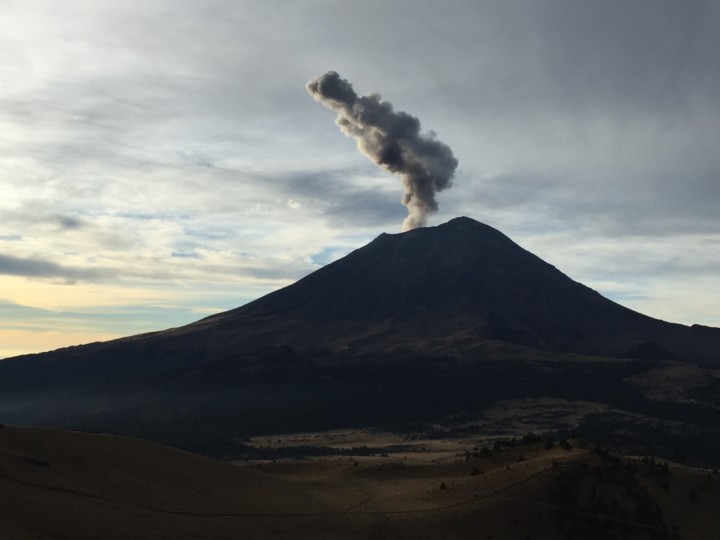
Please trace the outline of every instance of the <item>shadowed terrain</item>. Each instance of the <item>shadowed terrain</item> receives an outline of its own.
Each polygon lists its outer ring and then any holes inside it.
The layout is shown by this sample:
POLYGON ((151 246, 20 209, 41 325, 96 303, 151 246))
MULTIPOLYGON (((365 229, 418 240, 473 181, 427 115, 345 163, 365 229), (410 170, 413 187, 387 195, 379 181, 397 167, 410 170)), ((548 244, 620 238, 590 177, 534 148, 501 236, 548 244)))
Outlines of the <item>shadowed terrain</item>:
POLYGON ((446 224, 383 236, 285 288, 236 309, 175 329, 0 361, 0 421, 127 434, 218 457, 230 458, 244 454, 243 439, 254 435, 352 427, 380 427, 402 431, 417 424, 469 425, 501 400, 553 398, 566 401, 583 400, 599 404, 601 412, 585 413, 572 428, 590 440, 609 441, 617 450, 652 453, 682 462, 715 466, 720 451, 720 329, 666 323, 629 310, 574 281, 490 227, 467 218, 456 218, 446 224))
POLYGON ((435 441, 423 451, 405 449, 379 457, 332 457, 235 465, 132 439, 115 436, 10 427, 0 428, 0 525, 5 540, 141 538, 145 539, 300 538, 498 538, 684 538, 671 532, 711 538, 720 533, 720 522, 714 510, 720 503, 720 478, 715 474, 647 459, 622 459, 603 452, 578 448, 569 443, 520 443, 484 452, 450 441, 435 441))

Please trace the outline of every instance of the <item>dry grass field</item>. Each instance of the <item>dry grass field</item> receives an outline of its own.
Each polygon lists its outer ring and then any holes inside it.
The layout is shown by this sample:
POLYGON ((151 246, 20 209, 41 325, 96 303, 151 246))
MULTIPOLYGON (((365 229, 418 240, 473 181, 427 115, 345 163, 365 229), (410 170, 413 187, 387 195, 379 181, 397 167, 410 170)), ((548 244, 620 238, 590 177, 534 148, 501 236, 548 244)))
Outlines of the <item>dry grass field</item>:
MULTIPOLYGON (((481 459, 469 441, 418 441, 406 450, 379 456, 330 456, 309 459, 227 463, 130 438, 115 436, 6 426, 0 430, 0 537, 4 540, 48 539, 52 540, 322 538, 562 539, 567 538, 720 538, 720 477, 710 472, 633 458, 619 459, 578 447, 538 444, 505 449, 481 459)), ((347 430, 323 434, 298 434, 270 439, 273 444, 335 445, 339 448, 371 444, 385 447, 399 442, 392 435, 347 430)))

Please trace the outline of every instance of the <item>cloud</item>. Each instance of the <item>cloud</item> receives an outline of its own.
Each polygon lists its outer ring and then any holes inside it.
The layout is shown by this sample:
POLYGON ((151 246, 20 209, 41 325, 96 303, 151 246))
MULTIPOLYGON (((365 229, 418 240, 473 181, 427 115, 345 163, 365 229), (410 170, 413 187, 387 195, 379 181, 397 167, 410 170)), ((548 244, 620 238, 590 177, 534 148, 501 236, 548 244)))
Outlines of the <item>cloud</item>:
POLYGON ((85 225, 82 219, 72 216, 61 215, 57 215, 53 217, 58 226, 62 230, 74 230, 81 229, 85 225))
POLYGON ((279 186, 302 204, 302 208, 308 211, 317 213, 324 218, 334 227, 367 227, 382 231, 395 229, 397 222, 403 218, 404 211, 398 194, 376 171, 370 171, 370 175, 361 169, 349 168, 340 170, 288 171, 267 177, 267 181, 279 186))
POLYGON ((35 278, 56 278, 64 280, 69 283, 79 280, 90 280, 107 279, 113 277, 112 273, 103 270, 87 268, 78 268, 68 267, 46 260, 35 258, 19 258, 0 254, 0 275, 21 276, 35 278))

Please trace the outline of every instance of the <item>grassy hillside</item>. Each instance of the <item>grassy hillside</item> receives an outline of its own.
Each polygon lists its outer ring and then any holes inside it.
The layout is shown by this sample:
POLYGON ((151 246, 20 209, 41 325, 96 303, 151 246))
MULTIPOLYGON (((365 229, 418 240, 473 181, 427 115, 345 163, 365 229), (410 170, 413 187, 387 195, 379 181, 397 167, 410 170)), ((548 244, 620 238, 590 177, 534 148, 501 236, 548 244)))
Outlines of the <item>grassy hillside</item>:
POLYGON ((125 437, 16 427, 0 428, 0 525, 4 539, 91 539, 352 538, 536 538, 717 538, 720 534, 720 478, 714 472, 669 465, 655 460, 621 458, 567 444, 537 444, 483 451, 465 441, 429 441, 374 457, 337 456, 232 464, 125 437))

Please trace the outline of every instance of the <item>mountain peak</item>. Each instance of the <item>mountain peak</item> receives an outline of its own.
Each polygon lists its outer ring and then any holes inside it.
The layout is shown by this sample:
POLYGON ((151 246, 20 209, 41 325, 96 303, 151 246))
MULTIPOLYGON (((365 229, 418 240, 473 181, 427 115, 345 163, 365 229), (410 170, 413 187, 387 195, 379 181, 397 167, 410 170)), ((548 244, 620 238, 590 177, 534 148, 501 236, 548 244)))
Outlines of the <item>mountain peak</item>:
POLYGON ((444 233, 468 233, 477 235, 480 234, 489 234, 501 236, 507 238, 505 235, 498 230, 488 225, 465 216, 460 216, 451 219, 444 223, 434 226, 418 228, 406 232, 413 233, 417 233, 417 231, 436 231, 444 233))
POLYGON ((481 228, 487 228, 491 229, 493 228, 466 216, 459 216, 437 226, 439 228, 443 228, 457 230, 469 230, 481 228))
POLYGON ((406 232, 391 234, 383 233, 368 245, 356 251, 361 252, 378 247, 376 242, 385 246, 392 246, 393 250, 400 252, 416 249, 420 251, 412 257, 421 257, 425 254, 446 259, 457 258, 458 251, 464 253, 464 256, 476 257, 480 255, 487 257, 495 256, 500 252, 508 253, 513 252, 517 255, 529 256, 538 261, 537 257, 524 250, 500 231, 488 225, 467 217, 462 216, 454 218, 440 225, 417 228, 406 232))
MULTIPOLYGON (((662 360, 683 360, 710 367, 720 367, 720 329, 682 326, 655 320, 618 305, 568 277, 493 228, 463 216, 438 226, 384 235, 293 284, 236 309, 179 328, 0 362, 0 421, 12 417, 16 423, 54 423, 77 429, 103 429, 191 444, 190 449, 223 453, 235 447, 239 435, 305 431, 347 426, 375 426, 396 421, 436 421, 438 412, 465 419, 496 399, 544 396, 576 399, 590 393, 617 412, 618 400, 628 399, 644 415, 652 401, 636 398, 624 384, 632 378, 644 386, 658 374, 631 378, 662 360), (644 359, 641 363, 603 362, 588 370, 595 356, 644 359)), ((705 418, 707 423, 691 430, 715 436, 705 414, 711 407, 699 405, 682 413, 705 418)), ((709 387, 693 396, 712 395, 709 387)), ((666 396, 667 382, 657 387, 666 396)), ((666 434, 656 436, 664 444, 666 434)))
POLYGON ((520 246, 497 229, 462 215, 438 226, 419 228, 397 234, 382 234, 373 241, 291 285, 235 310, 205 319, 203 325, 220 323, 234 330, 236 336, 251 333, 253 345, 266 333, 268 342, 289 344, 294 347, 316 345, 338 350, 365 352, 409 349, 422 352, 472 352, 479 342, 499 340, 546 350, 622 357, 639 344, 654 340, 676 356, 698 359, 709 355, 680 343, 681 327, 649 318, 608 300, 595 291, 574 281, 554 267, 520 246))
POLYGON ((243 306, 176 329, 123 340, 152 349, 155 354, 172 357, 180 351, 201 350, 207 359, 243 354, 280 344, 294 348, 319 347, 351 353, 370 354, 406 351, 428 354, 474 355, 483 342, 501 341, 548 351, 622 357, 682 358, 699 364, 716 365, 720 362, 720 329, 699 330, 655 320, 613 302, 567 276, 492 227, 467 217, 458 217, 440 225, 380 236, 366 245, 290 285, 243 306))

